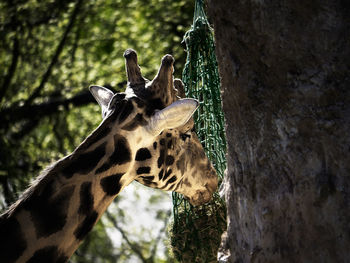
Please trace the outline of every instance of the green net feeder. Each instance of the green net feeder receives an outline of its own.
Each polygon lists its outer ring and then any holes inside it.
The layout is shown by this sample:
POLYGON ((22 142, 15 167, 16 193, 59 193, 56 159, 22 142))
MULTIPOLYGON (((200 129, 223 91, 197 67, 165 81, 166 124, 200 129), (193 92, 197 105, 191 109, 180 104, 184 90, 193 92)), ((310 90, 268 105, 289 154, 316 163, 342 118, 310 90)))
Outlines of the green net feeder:
MULTIPOLYGON (((219 184, 222 182, 226 165, 225 152, 226 154, 226 142, 224 130, 224 118, 221 105, 220 90, 220 82, 215 54, 215 48, 212 28, 210 26, 204 11, 202 0, 196 0, 193 23, 190 30, 185 34, 184 39, 187 51, 187 58, 182 77, 185 85, 186 97, 196 98, 200 102, 200 106, 194 116, 195 128, 208 157, 213 164, 218 174, 219 184)), ((204 205, 194 207, 180 194, 173 192, 173 207, 174 221, 170 230, 170 240, 172 252, 177 260, 186 263, 190 262, 203 263, 217 262, 217 251, 219 247, 221 239, 221 235, 226 229, 226 208, 224 202, 216 191, 211 202, 204 205)))

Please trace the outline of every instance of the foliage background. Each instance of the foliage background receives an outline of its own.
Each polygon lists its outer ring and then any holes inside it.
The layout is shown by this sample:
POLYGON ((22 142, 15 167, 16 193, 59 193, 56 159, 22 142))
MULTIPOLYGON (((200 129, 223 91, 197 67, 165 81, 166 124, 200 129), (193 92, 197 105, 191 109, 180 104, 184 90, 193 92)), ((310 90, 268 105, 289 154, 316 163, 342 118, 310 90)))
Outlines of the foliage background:
MULTIPOLYGON (((173 54, 175 58, 175 76, 180 78, 186 55, 180 41, 192 22, 194 1, 148 0, 48 0, 44 1, 28 0, 0 0, 0 177, 0 212, 12 203, 36 176, 50 163, 70 153, 101 121, 99 108, 88 91, 88 86, 94 84, 107 86, 115 91, 124 90, 126 82, 123 53, 129 47, 137 50, 143 74, 150 79, 155 75, 162 56, 167 53, 173 54)), ((165 229, 170 213, 170 196, 156 190, 149 191, 137 184, 126 194, 117 199, 113 205, 78 250, 70 262, 161 262, 173 262, 165 249, 165 229), (138 204, 142 200, 147 200, 140 209, 150 212, 146 217, 153 218, 149 226, 136 227, 138 223, 134 217, 135 212, 127 206, 138 204), (120 236, 119 244, 111 240, 111 232, 120 236), (131 227, 129 222, 136 221, 131 227)))

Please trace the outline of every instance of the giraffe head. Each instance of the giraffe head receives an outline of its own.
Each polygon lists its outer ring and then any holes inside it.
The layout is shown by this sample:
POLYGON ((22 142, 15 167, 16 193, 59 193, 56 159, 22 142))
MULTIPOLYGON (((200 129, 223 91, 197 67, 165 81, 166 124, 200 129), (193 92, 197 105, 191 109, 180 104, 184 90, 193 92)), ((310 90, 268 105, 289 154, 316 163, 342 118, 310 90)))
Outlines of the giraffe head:
POLYGON ((165 55, 162 59, 160 68, 155 78, 151 82, 143 77, 137 62, 137 53, 133 50, 129 49, 124 52, 128 82, 125 92, 115 94, 106 88, 98 86, 91 86, 90 90, 102 109, 103 122, 100 127, 103 126, 114 134, 114 143, 118 152, 113 155, 124 155, 115 159, 117 163, 112 164, 114 159, 110 157, 108 165, 104 164, 98 168, 96 172, 102 172, 116 165, 125 165, 125 175, 128 175, 129 180, 135 180, 150 187, 182 193, 194 205, 200 205, 210 200, 213 192, 217 189, 217 176, 214 168, 206 156, 203 148, 194 130, 192 115, 199 105, 197 100, 184 98, 184 89, 181 80, 173 79, 173 66, 174 60, 171 55, 165 55))

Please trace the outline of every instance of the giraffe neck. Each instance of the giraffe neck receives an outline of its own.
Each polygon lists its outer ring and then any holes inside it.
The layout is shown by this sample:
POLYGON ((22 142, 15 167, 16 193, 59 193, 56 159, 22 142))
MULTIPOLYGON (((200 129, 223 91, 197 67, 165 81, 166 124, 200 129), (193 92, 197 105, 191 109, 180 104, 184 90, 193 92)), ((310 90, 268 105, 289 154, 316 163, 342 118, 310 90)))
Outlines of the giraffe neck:
POLYGON ((0 217, 0 232, 3 228, 6 233, 0 233, 0 243, 5 245, 0 247, 0 252, 3 262, 36 262, 40 259, 46 259, 42 262, 66 262, 77 248, 79 244, 90 231, 119 192, 134 179, 129 176, 128 171, 133 155, 125 137, 121 135, 105 136, 112 131, 107 126, 91 135, 71 154, 52 165, 45 171, 10 209, 0 217))

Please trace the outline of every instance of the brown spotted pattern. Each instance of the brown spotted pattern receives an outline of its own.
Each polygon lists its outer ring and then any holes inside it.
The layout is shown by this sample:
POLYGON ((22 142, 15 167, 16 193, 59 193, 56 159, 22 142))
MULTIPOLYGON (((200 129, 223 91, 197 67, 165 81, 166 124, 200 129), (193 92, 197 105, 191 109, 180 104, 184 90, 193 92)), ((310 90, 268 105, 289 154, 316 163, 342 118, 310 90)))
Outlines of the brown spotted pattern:
POLYGON ((182 193, 195 205, 209 201, 217 186, 216 173, 206 156, 193 128, 193 120, 189 118, 195 108, 193 100, 183 100, 176 104, 180 97, 184 94, 181 80, 173 80, 173 57, 169 55, 164 56, 158 75, 151 81, 144 78, 138 65, 136 52, 128 49, 125 53, 128 82, 126 92, 115 94, 102 87, 93 86, 90 90, 102 108, 103 120, 99 127, 72 153, 47 168, 6 212, 0 216, 0 259, 1 263, 20 262, 52 262, 61 263, 66 262, 102 215, 112 201, 122 189, 134 180, 151 187, 182 193), (174 104, 179 111, 174 115, 174 104))

